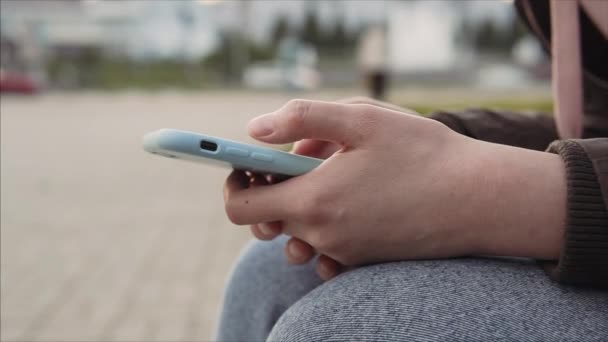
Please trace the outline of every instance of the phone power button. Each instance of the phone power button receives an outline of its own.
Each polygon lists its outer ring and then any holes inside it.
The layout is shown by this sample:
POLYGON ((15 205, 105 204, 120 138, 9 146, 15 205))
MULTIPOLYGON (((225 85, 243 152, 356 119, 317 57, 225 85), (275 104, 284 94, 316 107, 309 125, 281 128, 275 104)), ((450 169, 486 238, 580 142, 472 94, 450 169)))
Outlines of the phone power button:
POLYGON ((270 162, 274 161, 273 160, 272 156, 265 154, 254 152, 251 156, 252 158, 261 161, 270 162))

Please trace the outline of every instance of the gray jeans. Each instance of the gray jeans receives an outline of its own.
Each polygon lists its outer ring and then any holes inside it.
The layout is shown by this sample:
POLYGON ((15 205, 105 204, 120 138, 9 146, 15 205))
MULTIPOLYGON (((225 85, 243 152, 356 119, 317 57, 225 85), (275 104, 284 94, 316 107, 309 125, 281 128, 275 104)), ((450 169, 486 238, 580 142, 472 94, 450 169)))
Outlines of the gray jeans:
POLYGON ((288 265, 283 256, 285 236, 270 242, 252 242, 242 254, 233 271, 228 283, 216 338, 221 341, 398 341, 608 341, 608 293, 560 285, 551 281, 534 262, 521 260, 466 258, 448 260, 396 262, 358 268, 344 273, 324 284, 314 273, 313 264, 298 266, 288 265))

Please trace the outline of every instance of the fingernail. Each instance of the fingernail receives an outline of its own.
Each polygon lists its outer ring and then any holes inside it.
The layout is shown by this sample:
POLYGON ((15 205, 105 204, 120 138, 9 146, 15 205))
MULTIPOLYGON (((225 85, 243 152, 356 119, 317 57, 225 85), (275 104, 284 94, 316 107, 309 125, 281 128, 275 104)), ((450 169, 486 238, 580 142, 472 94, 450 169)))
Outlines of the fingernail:
POLYGON ((291 255, 297 259, 300 259, 304 257, 304 255, 302 251, 298 248, 297 248, 295 244, 293 244, 293 243, 289 245, 289 251, 291 255))
POLYGON ((262 137, 270 135, 273 131, 271 119, 269 113, 253 120, 249 124, 249 132, 251 136, 258 137, 262 137))
POLYGON ((266 235, 271 235, 274 233, 266 223, 262 223, 258 224, 258 227, 263 234, 266 235))

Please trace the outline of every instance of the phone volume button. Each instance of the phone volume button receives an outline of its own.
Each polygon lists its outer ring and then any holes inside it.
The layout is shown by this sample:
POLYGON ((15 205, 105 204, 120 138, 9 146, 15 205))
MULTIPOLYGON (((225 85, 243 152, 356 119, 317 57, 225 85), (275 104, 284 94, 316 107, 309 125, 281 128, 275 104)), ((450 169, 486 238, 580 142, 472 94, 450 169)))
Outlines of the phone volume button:
POLYGON ((226 153, 229 154, 240 157, 245 157, 249 156, 249 152, 246 150, 238 148, 232 147, 227 147, 226 149, 226 153))
POLYGON ((273 161, 273 157, 269 155, 255 152, 253 152, 251 156, 252 158, 256 160, 268 162, 272 162, 273 161))

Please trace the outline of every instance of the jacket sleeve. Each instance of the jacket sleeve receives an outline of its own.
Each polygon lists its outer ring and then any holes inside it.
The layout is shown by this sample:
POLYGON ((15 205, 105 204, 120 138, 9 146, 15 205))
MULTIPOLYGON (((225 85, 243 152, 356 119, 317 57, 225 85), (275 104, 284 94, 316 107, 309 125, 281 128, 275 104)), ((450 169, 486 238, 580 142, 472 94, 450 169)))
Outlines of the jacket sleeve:
MULTIPOLYGON (((455 131, 476 139, 497 143, 559 154, 564 161, 566 169, 568 189, 566 229, 564 239, 564 245, 558 262, 542 262, 551 278, 559 282, 568 284, 601 288, 608 288, 608 138, 573 140, 559 140, 552 117, 540 114, 523 115, 515 113, 476 109, 472 109, 461 112, 435 112, 430 117, 443 123, 455 131)), ((586 136, 608 136, 608 132, 596 132, 587 130, 586 136)))
POLYGON ((608 289, 608 138, 598 138, 596 139, 554 141, 548 148, 548 152, 556 153, 560 155, 566 166, 568 192, 566 230, 561 254, 558 263, 547 263, 546 268, 552 278, 560 282, 576 285, 589 286, 608 289))
POLYGON ((432 113, 429 117, 443 123, 455 131, 467 136, 480 140, 542 151, 553 141, 558 139, 556 128, 552 116, 540 113, 530 113, 524 114, 506 111, 498 111, 483 109, 469 109, 461 112, 455 112, 441 111, 432 113))

